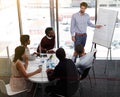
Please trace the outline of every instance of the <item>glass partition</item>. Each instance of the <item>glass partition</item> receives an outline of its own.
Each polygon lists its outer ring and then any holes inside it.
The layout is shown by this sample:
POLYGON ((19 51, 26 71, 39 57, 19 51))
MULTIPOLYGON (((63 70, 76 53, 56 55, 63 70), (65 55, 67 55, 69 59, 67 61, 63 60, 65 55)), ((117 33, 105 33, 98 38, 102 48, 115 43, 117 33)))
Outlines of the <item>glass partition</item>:
MULTIPOLYGON (((73 53, 74 48, 74 44, 72 40, 71 39, 70 26, 71 22, 71 18, 73 14, 79 12, 80 10, 80 2, 82 2, 82 0, 66 0, 62 2, 60 1, 62 0, 59 0, 59 10, 58 8, 59 12, 59 33, 60 47, 66 48, 65 49, 68 55, 69 53, 70 57, 73 53)), ((87 12, 90 16, 91 22, 95 24, 95 1, 93 0, 86 0, 87 4, 88 2, 88 7, 86 11, 86 14, 87 12)), ((85 49, 86 52, 89 52, 91 50, 92 44, 92 38, 94 33, 94 29, 89 27, 87 29, 87 33, 88 35, 86 44, 85 49)))
MULTIPOLYGON (((51 14, 49 13, 54 13, 50 11, 51 6, 50 5, 50 1, 48 0, 20 0, 20 8, 22 23, 21 21, 22 29, 22 34, 29 34, 30 36, 31 43, 29 47, 30 47, 30 49, 31 53, 35 51, 41 39, 45 34, 44 32, 46 28, 47 27, 52 26, 50 25, 58 22, 59 24, 59 36, 59 41, 56 41, 56 43, 59 42, 59 47, 63 47, 66 50, 67 54, 71 56, 73 53, 74 48, 74 44, 72 40, 71 39, 70 29, 71 19, 72 15, 80 10, 80 2, 84 1, 82 0, 58 0, 58 21, 56 21, 56 13, 52 15, 53 21, 51 18, 51 14), (55 21, 54 19, 55 17, 55 21)), ((10 0, 8 3, 8 0, 0 0, 0 34, 1 32, 0 41, 0 56, 6 56, 7 52, 6 53, 6 48, 8 45, 10 55, 12 55, 14 51, 14 48, 18 45, 20 45, 19 38, 20 37, 19 32, 19 25, 18 18, 17 5, 16 0, 10 0)), ((99 9, 100 7, 110 9, 115 10, 119 12, 120 8, 120 0, 103 0, 105 1, 99 0, 83 0, 88 3, 89 6, 86 11, 90 16, 91 22, 94 23, 95 23, 95 5, 97 1, 97 5, 98 4, 96 9, 100 10, 99 9)), ((116 22, 116 24, 113 38, 111 46, 112 58, 119 58, 120 56, 120 55, 116 53, 120 52, 120 40, 119 36, 120 24, 120 15, 119 13, 116 22)), ((94 28, 87 27, 87 40, 85 48, 85 51, 88 52, 91 50, 93 37, 94 33, 94 28)), ((104 60, 107 56, 107 48, 97 45, 97 52, 96 57, 101 59, 104 58, 104 60)), ((56 8, 55 4, 57 0, 51 0, 54 1, 54 12, 56 8)), ((54 28, 57 35, 56 29, 57 29, 55 24, 55 28, 54 28)))
POLYGON ((17 7, 16 4, 17 6, 16 0, 0 0, 0 56, 7 56, 6 46, 7 47, 9 48, 9 55, 12 55, 14 52, 15 47, 18 45, 19 45, 19 34, 20 36, 19 32, 18 17, 17 11, 17 7))
POLYGON ((31 36, 30 37, 31 42, 29 47, 31 52, 31 53, 35 51, 36 51, 36 49, 42 38, 45 34, 45 32, 44 32, 46 28, 46 27, 50 27, 50 11, 49 0, 21 0, 20 5, 21 10, 22 26, 23 34, 27 34, 31 36))

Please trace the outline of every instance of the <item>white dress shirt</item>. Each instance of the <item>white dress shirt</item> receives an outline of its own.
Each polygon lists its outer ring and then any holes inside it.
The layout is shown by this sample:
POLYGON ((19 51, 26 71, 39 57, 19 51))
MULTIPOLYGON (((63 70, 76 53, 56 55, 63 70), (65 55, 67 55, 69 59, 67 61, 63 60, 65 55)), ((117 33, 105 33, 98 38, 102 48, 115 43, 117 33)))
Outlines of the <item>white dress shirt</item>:
POLYGON ((71 21, 71 26, 70 31, 72 36, 75 36, 75 33, 80 33, 81 34, 86 33, 87 27, 88 26, 95 28, 95 24, 92 24, 91 20, 90 22, 90 18, 88 14, 86 13, 85 12, 82 16, 80 12, 76 12, 78 13, 73 14, 71 21))

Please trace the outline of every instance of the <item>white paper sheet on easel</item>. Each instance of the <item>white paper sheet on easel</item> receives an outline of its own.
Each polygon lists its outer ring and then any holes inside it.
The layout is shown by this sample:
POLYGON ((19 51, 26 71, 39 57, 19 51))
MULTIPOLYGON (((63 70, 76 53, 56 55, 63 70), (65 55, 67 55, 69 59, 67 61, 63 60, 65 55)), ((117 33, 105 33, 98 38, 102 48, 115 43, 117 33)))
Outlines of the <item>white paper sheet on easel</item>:
POLYGON ((97 19, 96 25, 97 24, 98 25, 102 25, 102 27, 100 29, 96 28, 94 32, 93 43, 95 43, 103 46, 109 48, 111 47, 111 44, 112 40, 115 27, 116 20, 118 13, 117 11, 105 9, 100 8, 98 12, 97 19))

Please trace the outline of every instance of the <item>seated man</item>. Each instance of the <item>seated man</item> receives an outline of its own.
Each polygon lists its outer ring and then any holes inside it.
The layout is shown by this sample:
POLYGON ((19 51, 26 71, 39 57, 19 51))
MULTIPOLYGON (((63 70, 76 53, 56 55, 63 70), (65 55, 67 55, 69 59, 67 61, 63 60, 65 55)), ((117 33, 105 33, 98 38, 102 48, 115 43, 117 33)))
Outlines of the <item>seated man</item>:
MULTIPOLYGON (((46 92, 49 93, 57 94, 62 95, 66 97, 69 97, 75 93, 78 88, 79 84, 78 86, 79 83, 78 78, 78 72, 76 67, 72 60, 70 59, 65 58, 66 56, 65 52, 63 48, 59 48, 56 52, 56 55, 59 60, 59 62, 57 66, 56 66, 54 70, 52 69, 47 69, 47 72, 46 70, 48 77, 49 81, 55 80, 57 79, 56 85, 48 86, 46 88, 46 92)), ((53 97, 54 97, 54 95, 50 96, 53 97)))
POLYGON ((55 45, 55 34, 53 30, 53 28, 49 27, 47 28, 46 28, 45 32, 46 36, 43 37, 37 49, 37 52, 40 53, 53 53, 55 52, 51 49, 53 49, 55 45))
POLYGON ((80 44, 79 44, 75 46, 75 52, 72 58, 72 59, 75 63, 77 68, 78 68, 80 74, 82 74, 84 70, 85 69, 92 66, 92 64, 94 57, 94 52, 95 54, 96 50, 91 51, 93 52, 85 53, 84 47, 80 44), (76 63, 75 61, 76 59, 76 63))

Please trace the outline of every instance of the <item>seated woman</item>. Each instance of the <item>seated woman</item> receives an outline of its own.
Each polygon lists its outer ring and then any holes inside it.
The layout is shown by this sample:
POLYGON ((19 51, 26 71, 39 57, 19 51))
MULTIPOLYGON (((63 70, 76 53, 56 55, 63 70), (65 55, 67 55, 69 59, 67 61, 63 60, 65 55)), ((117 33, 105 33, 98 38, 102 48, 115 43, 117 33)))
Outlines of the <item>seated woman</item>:
POLYGON ((54 31, 52 27, 47 27, 49 28, 46 28, 45 32, 46 36, 43 37, 39 45, 38 44, 37 52, 40 53, 54 53, 54 50, 53 49, 55 45, 55 35, 54 31))
POLYGON ((94 57, 94 53, 96 52, 95 48, 92 52, 86 53, 85 52, 84 47, 80 44, 79 44, 75 46, 75 51, 73 56, 72 59, 75 63, 77 68, 78 68, 80 74, 82 74, 84 70, 85 69, 92 66, 92 64, 94 57))
POLYGON ((31 55, 30 52, 29 48, 26 46, 30 44, 30 36, 28 35, 21 35, 20 38, 21 45, 25 47, 25 49, 26 55, 27 55, 29 60, 34 60, 35 58, 34 54, 31 55))
POLYGON ((26 70, 28 66, 28 57, 26 55, 25 51, 25 47, 21 46, 18 46, 17 48, 16 46, 14 58, 11 66, 11 74, 12 72, 10 80, 10 86, 13 92, 14 91, 20 91, 26 89, 30 89, 32 87, 32 83, 29 82, 28 79, 30 77, 41 72, 41 70, 43 69, 39 68, 36 70, 32 72, 28 73, 27 74, 26 70), (23 59, 25 59, 24 61, 23 63, 23 59))

